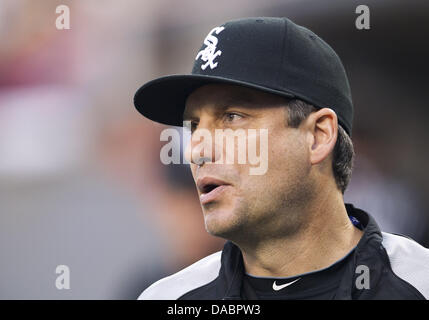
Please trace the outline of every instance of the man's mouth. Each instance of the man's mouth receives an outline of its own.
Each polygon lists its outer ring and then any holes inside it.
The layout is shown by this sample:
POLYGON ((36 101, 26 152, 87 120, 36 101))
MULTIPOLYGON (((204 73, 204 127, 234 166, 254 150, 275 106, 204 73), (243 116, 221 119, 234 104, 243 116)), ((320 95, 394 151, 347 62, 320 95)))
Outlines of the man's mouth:
POLYGON ((200 192, 200 201, 202 205, 203 205, 216 200, 220 197, 224 190, 231 185, 219 179, 209 177, 205 177, 197 180, 197 187, 200 192))

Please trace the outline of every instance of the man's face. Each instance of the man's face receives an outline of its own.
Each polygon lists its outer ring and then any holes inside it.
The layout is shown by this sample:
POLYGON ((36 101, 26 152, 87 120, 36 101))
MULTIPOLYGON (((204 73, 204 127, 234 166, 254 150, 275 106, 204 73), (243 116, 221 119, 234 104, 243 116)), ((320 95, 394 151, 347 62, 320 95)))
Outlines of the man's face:
POLYGON ((215 84, 211 84, 199 88, 192 93, 187 100, 183 120, 191 120, 193 139, 203 130, 212 134, 213 139, 209 140, 205 139, 191 142, 186 151, 186 155, 191 164, 191 169, 199 194, 207 231, 213 235, 233 240, 250 239, 268 236, 283 235, 296 229, 302 221, 299 213, 311 194, 311 184, 309 152, 305 132, 301 127, 293 128, 287 126, 286 100, 281 97, 238 86, 215 84), (267 168, 264 174, 250 174, 250 169, 255 167, 254 163, 238 163, 238 153, 243 152, 236 137, 234 145, 235 156, 233 164, 222 161, 215 163, 221 154, 224 160, 228 158, 226 143, 221 144, 214 138, 216 129, 229 129, 233 130, 244 129, 246 142, 246 146, 256 145, 256 153, 262 154, 263 128, 268 137, 267 153, 260 161, 266 161, 267 168), (203 153, 196 145, 210 149, 213 155, 200 164, 203 153))

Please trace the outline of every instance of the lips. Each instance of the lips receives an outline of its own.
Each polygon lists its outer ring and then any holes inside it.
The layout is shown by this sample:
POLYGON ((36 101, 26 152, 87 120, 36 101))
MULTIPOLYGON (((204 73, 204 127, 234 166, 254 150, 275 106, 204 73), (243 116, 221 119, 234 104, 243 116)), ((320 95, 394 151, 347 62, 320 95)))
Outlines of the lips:
POLYGON ((219 198, 224 191, 231 185, 226 182, 215 178, 206 177, 197 180, 197 187, 200 192, 200 201, 203 205, 208 203, 214 201, 219 198))

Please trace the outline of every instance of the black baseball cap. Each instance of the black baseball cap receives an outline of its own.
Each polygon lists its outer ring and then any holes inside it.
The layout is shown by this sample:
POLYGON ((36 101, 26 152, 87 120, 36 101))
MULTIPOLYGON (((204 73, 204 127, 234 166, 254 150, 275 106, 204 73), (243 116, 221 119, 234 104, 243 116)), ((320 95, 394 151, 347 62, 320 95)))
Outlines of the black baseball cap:
POLYGON ((168 125, 183 126, 183 114, 187 97, 196 89, 206 84, 219 83, 238 85, 290 98, 302 99, 318 108, 330 108, 336 112, 339 122, 351 137, 353 117, 353 106, 348 79, 340 58, 328 44, 310 30, 298 25, 286 18, 258 17, 230 21, 212 29, 204 40, 202 46, 196 55, 191 74, 181 75, 170 75, 155 79, 143 85, 135 94, 134 103, 137 110, 146 117, 154 121, 168 125))

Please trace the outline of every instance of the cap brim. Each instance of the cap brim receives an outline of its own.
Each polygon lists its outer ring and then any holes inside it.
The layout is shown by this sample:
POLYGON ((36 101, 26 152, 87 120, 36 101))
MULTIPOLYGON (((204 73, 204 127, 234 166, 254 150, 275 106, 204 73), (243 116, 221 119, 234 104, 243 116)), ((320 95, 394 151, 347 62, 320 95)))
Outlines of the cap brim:
POLYGON ((199 75, 171 75, 155 79, 147 83, 138 89, 134 97, 134 104, 137 110, 145 117, 152 120, 166 125, 179 126, 183 126, 183 116, 186 100, 191 93, 197 88, 210 83, 221 83, 237 85, 260 90, 290 98, 294 98, 293 94, 242 81, 213 76, 199 75))

